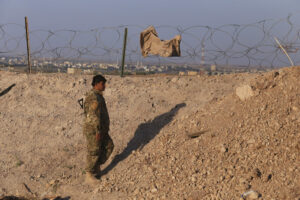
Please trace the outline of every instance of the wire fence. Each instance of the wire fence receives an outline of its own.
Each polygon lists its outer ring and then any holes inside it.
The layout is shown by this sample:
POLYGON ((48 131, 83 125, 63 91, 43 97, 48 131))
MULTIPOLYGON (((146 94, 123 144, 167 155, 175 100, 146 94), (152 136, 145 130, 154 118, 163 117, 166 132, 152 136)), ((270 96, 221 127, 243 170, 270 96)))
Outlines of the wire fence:
MULTIPOLYGON (((142 57, 139 42, 139 34, 148 26, 132 25, 123 25, 115 27, 107 27, 95 28, 88 30, 78 30, 62 29, 58 30, 36 29, 30 29, 30 20, 29 23, 29 29, 31 52, 32 59, 48 61, 55 62, 71 60, 94 62, 103 62, 119 64, 122 55, 123 31, 126 26, 128 29, 128 38, 126 52, 126 62, 135 65, 147 64, 160 65, 168 64, 183 65, 205 65, 216 64, 214 65, 257 67, 277 67, 290 65, 291 64, 274 38, 275 36, 297 66, 300 64, 299 47, 300 49, 300 29, 295 16, 291 15, 283 19, 275 20, 274 19, 264 20, 250 24, 230 24, 217 27, 203 26, 193 26, 189 27, 177 26, 155 26, 160 38, 163 39, 170 39, 179 34, 182 36, 181 49, 182 57, 177 57, 163 58, 156 56, 142 57)), ((0 61, 8 63, 7 57, 20 57, 19 64, 26 64, 26 42, 24 25, 10 23, 8 24, 0 24, 0 61)))

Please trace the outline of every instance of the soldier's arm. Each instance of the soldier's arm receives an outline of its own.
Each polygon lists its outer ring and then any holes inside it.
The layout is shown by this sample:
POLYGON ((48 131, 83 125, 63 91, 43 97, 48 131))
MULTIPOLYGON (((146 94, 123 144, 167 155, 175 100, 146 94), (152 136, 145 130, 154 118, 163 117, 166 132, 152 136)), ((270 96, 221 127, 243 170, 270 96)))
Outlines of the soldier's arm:
POLYGON ((86 114, 86 122, 93 131, 94 132, 99 134, 100 126, 100 120, 99 115, 100 117, 99 108, 99 104, 95 95, 89 95, 86 99, 84 106, 84 107, 86 114))

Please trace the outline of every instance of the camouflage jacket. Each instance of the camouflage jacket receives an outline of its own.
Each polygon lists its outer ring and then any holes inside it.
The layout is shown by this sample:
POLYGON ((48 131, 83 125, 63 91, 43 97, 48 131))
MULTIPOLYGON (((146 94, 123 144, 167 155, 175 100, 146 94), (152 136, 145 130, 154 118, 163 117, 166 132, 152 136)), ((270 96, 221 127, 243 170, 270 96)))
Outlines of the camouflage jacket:
POLYGON ((85 115, 84 124, 84 132, 88 132, 93 134, 100 133, 103 137, 103 135, 108 133, 109 129, 110 121, 104 97, 103 97, 102 93, 94 89, 90 90, 92 91, 87 92, 84 103, 84 111, 85 115))

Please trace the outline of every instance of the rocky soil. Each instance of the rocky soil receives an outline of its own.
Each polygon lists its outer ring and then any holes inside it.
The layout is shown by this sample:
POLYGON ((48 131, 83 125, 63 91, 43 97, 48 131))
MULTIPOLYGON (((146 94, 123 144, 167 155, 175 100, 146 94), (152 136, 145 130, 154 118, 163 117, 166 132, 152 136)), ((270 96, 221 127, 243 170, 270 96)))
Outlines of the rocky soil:
POLYGON ((87 185, 84 181, 84 171, 86 148, 82 130, 83 112, 77 101, 89 90, 92 76, 86 75, 51 74, 37 74, 29 75, 0 71, 0 199, 10 195, 41 199, 54 199, 59 196, 63 199, 185 199, 191 200, 204 199, 283 199, 300 200, 300 136, 299 132, 300 120, 300 67, 290 67, 266 73, 252 74, 239 74, 216 76, 156 76, 128 77, 122 78, 114 76, 107 77, 108 85, 105 95, 111 118, 111 135, 116 146, 111 159, 102 167, 103 173, 100 184, 93 186, 87 185))

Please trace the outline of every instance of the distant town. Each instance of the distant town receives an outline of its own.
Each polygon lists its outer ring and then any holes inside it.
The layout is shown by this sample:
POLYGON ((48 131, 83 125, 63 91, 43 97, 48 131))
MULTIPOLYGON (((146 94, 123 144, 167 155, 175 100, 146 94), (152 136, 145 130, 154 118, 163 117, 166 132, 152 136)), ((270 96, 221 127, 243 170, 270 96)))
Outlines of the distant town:
MULTIPOLYGON (((265 67, 257 66, 258 67, 252 66, 251 67, 245 66, 231 66, 227 65, 205 64, 200 65, 190 64, 162 64, 158 65, 153 64, 137 62, 138 63, 130 63, 125 64, 124 68, 125 74, 132 75, 162 74, 196 75, 200 74, 213 75, 218 75, 234 73, 256 73, 260 71, 269 71, 270 69, 265 67)), ((91 61, 77 60, 62 60, 40 59, 32 59, 31 62, 32 70, 40 72, 52 72, 73 73, 94 74, 98 73, 109 74, 120 74, 120 64, 116 63, 102 62, 91 61)), ((0 59, 0 69, 12 71, 26 71, 28 67, 27 66, 27 59, 24 57, 4 57, 3 55, 0 59)))

